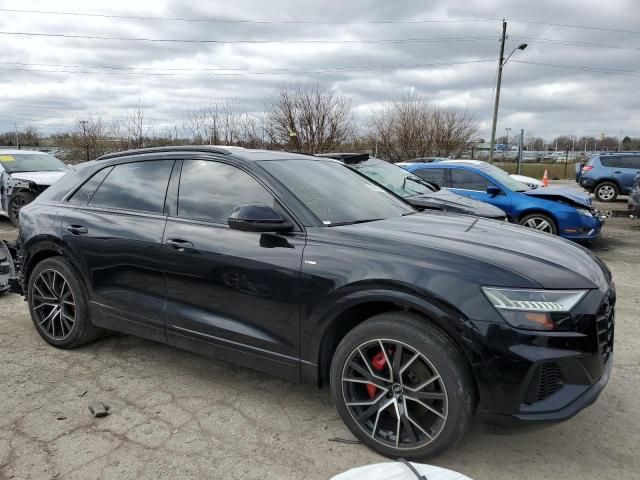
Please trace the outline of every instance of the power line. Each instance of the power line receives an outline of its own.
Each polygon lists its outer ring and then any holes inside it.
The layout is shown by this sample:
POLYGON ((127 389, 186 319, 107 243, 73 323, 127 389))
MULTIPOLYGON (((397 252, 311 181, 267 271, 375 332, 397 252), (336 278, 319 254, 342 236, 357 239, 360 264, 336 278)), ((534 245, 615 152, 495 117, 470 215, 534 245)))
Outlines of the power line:
POLYGON ((234 23, 257 24, 304 24, 337 25, 380 24, 415 24, 438 23, 481 22, 492 22, 500 20, 496 18, 490 18, 482 19, 478 18, 458 19, 427 19, 405 20, 378 20, 353 22, 337 21, 299 20, 280 21, 268 20, 236 19, 216 18, 170 17, 146 16, 122 15, 95 13, 58 11, 15 9, 0 8, 0 11, 18 13, 49 15, 105 18, 114 19, 157 21, 192 22, 211 23, 234 23))
MULTIPOLYGON (((226 75, 232 74, 237 75, 244 73, 253 74, 259 73, 286 72, 293 72, 306 71, 306 69, 294 68, 276 68, 259 71, 252 71, 247 68, 195 68, 135 67, 113 66, 104 65, 96 66, 73 64, 26 63, 22 62, 0 62, 0 65, 13 65, 22 67, 30 66, 42 67, 75 68, 115 70, 119 71, 122 70, 129 71, 133 70, 135 74, 147 74, 147 72, 135 72, 137 70, 143 70, 150 71, 149 75, 164 71, 175 72, 185 72, 189 73, 198 72, 221 72, 226 75)), ((319 67, 317 71, 340 71, 344 70, 348 71, 369 70, 410 69, 428 67, 446 66, 473 63, 482 63, 492 61, 488 59, 486 60, 470 60, 455 62, 446 62, 423 64, 406 64, 349 66, 319 67)), ((48 71, 50 70, 28 69, 23 69, 26 71, 48 71)), ((89 73, 100 73, 111 74, 111 72, 86 72, 89 73)), ((81 73, 71 69, 68 73, 81 73)))
POLYGON ((621 33, 636 34, 640 34, 640 31, 622 29, 610 27, 601 27, 585 25, 556 23, 539 21, 527 20, 510 20, 511 22, 531 24, 552 26, 559 27, 577 29, 595 30, 600 31, 612 32, 621 33))
POLYGON ((588 66, 569 65, 526 61, 520 60, 511 60, 511 62, 532 65, 548 67, 569 69, 597 73, 603 73, 628 76, 640 76, 640 71, 630 70, 625 70, 606 67, 588 66))
POLYGON ((0 35, 61 38, 97 40, 126 41, 142 41, 147 42, 170 43, 209 44, 371 44, 390 43, 394 44, 399 43, 425 43, 438 42, 461 41, 495 40, 495 36, 476 36, 444 37, 418 38, 392 39, 337 40, 308 40, 304 39, 298 40, 225 40, 203 39, 162 39, 156 38, 134 37, 96 36, 89 35, 71 34, 40 33, 34 32, 18 32, 0 31, 0 35))
POLYGON ((607 44, 586 42, 556 39, 541 38, 524 36, 510 36, 510 38, 517 39, 528 40, 529 43, 538 43, 559 45, 568 46, 580 46, 598 48, 622 49, 625 50, 640 50, 640 46, 623 45, 607 44))
MULTIPOLYGON (((388 70, 434 68, 447 66, 493 62, 493 58, 483 60, 470 60, 466 61, 417 64, 379 65, 348 66, 340 67, 327 67, 319 69, 307 69, 287 68, 258 71, 222 72, 216 72, 210 73, 211 69, 200 70, 196 69, 182 73, 139 72, 119 71, 66 70, 46 69, 37 69, 17 67, 15 68, 0 68, 0 70, 51 73, 84 74, 121 75, 154 76, 179 76, 202 72, 207 76, 234 76, 257 75, 284 75, 288 73, 300 73, 304 74, 319 73, 362 72, 369 71, 388 70)), ((0 62, 0 65, 5 64, 12 65, 16 63, 4 62, 0 62)), ((101 68, 112 68, 117 69, 120 67, 98 67, 101 68)), ((97 67, 80 67, 83 68, 99 68, 97 67)))

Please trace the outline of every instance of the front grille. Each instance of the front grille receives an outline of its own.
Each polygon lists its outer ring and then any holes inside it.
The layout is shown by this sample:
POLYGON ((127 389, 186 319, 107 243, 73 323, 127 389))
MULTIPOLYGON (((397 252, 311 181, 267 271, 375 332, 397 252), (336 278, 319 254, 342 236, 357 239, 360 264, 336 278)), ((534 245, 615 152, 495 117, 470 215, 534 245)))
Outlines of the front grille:
POLYGON ((544 363, 540 369, 540 373, 537 394, 537 401, 542 401, 558 391, 564 385, 564 377, 562 372, 557 363, 544 363))
POLYGON ((614 304, 608 297, 601 306, 596 322, 599 353, 605 364, 607 363, 613 350, 614 336, 614 304))

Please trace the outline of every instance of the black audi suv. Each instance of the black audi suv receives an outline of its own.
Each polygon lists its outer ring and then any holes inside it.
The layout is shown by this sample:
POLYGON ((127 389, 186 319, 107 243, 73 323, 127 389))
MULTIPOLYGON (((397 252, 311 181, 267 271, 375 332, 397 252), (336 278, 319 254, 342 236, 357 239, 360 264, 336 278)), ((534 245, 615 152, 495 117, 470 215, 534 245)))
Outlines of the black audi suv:
POLYGON ((440 454, 462 436, 477 411, 503 420, 539 423, 566 420, 594 402, 606 384, 612 368, 615 291, 610 272, 600 260, 580 246, 506 222, 438 212, 422 213, 335 160, 281 152, 205 147, 174 147, 114 153, 75 168, 20 212, 18 274, 36 330, 49 344, 66 350, 96 339, 106 330, 121 331, 226 360, 292 380, 330 386, 335 405, 344 422, 359 439, 380 454, 416 459, 440 454))

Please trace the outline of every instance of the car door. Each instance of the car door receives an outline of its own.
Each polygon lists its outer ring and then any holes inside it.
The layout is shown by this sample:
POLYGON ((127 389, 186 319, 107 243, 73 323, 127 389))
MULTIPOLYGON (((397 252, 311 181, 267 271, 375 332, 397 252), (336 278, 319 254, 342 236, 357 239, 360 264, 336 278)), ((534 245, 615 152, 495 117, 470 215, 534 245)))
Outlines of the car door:
POLYGON ((451 190, 458 194, 466 196, 470 198, 488 203, 497 207, 510 214, 512 206, 510 191, 482 174, 471 170, 460 168, 450 168, 449 174, 448 184, 451 190), (495 187, 499 189, 500 193, 494 195, 487 192, 487 187, 495 187))
POLYGON ((234 230, 227 225, 227 219, 236 205, 250 203, 265 203, 280 209, 278 202, 267 187, 246 171, 234 165, 211 160, 185 159, 182 163, 176 206, 169 216, 163 242, 163 252, 167 290, 166 326, 168 343, 263 370, 290 379, 299 380, 300 301, 298 293, 305 233, 301 230, 287 234, 263 233, 234 230))
POLYGON ((94 322, 101 326, 130 333, 160 341, 165 341, 163 316, 165 297, 161 244, 166 221, 164 207, 166 191, 174 164, 174 160, 149 160, 141 162, 123 163, 100 170, 69 198, 68 202, 74 209, 67 209, 63 217, 62 238, 65 246, 80 264, 89 288, 90 306, 94 322))
POLYGON ((627 156, 615 156, 615 163, 613 169, 614 179, 615 177, 622 189, 621 193, 629 193, 633 185, 635 177, 640 173, 640 155, 629 155, 627 156))

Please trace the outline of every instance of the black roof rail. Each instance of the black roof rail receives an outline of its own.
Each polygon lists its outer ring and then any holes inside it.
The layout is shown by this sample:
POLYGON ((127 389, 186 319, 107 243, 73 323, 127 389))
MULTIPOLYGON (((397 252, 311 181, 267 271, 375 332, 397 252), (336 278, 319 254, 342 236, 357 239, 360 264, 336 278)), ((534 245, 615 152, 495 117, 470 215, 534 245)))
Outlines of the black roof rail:
POLYGON ((97 158, 97 160, 103 160, 139 154, 184 151, 190 151, 216 153, 226 155, 230 155, 233 153, 231 149, 215 146, 203 146, 186 145, 182 146, 174 146, 152 147, 114 152, 103 155, 97 158))
POLYGON ((362 162, 367 161, 370 157, 369 153, 349 152, 343 153, 331 153, 315 154, 315 156, 334 159, 339 160, 347 164, 353 164, 362 162))

